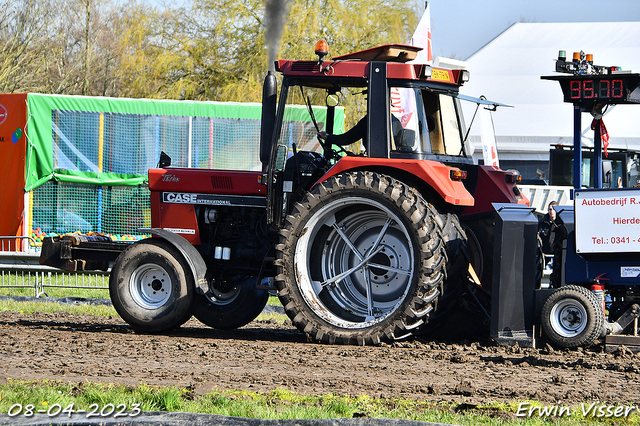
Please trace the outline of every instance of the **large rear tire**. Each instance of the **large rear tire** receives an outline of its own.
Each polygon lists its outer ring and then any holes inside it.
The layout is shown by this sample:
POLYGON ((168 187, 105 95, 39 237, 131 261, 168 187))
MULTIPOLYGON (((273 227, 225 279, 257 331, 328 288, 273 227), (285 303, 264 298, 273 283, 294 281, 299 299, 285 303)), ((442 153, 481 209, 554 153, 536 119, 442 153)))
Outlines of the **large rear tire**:
POLYGON ((401 339, 417 333, 435 307, 442 288, 446 255, 441 230, 437 220, 439 213, 414 190, 388 176, 367 172, 355 172, 333 177, 319 184, 298 203, 287 218, 277 246, 276 281, 281 301, 294 325, 313 341, 330 343, 366 345, 401 339))
POLYGON ((224 291, 214 290, 204 295, 196 295, 194 315, 200 322, 210 327, 223 330, 228 330, 241 327, 251 322, 261 313, 268 301, 269 295, 267 290, 256 289, 256 276, 235 282, 224 291))
POLYGON ((553 343, 564 348, 571 348, 590 345, 602 335, 605 319, 601 301, 590 291, 577 285, 569 285, 556 290, 550 295, 544 303, 541 310, 541 324, 544 335, 553 343))
POLYGON ((115 309, 122 318, 136 330, 147 332, 163 332, 178 327, 186 322, 191 316, 194 297, 194 280, 189 268, 180 253, 169 244, 157 239, 149 239, 132 245, 120 254, 110 274, 109 286, 111 299, 115 309))

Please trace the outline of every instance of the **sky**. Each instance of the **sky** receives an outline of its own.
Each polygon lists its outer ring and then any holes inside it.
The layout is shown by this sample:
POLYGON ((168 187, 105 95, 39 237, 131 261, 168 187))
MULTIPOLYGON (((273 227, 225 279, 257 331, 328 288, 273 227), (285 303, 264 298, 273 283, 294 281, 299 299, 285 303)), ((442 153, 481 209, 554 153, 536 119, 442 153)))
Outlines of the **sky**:
MULTIPOLYGON (((535 23, 554 22, 603 22, 640 21, 640 0, 429 0, 431 18, 433 55, 465 60, 513 24, 519 22, 531 22, 535 23)), ((417 0, 423 8, 425 2, 417 0)))

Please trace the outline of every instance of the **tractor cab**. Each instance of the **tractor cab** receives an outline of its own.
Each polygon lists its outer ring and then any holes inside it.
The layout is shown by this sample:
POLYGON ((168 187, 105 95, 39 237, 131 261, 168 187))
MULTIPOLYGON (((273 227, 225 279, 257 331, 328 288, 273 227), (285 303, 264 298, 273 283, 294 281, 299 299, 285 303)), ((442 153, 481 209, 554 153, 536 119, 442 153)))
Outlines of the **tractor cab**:
POLYGON ((325 156, 336 159, 329 146, 324 148, 315 138, 317 132, 323 131, 330 134, 342 134, 346 129, 334 127, 335 108, 341 108, 346 111, 347 127, 352 127, 362 120, 366 121, 359 143, 351 146, 349 152, 375 158, 402 158, 429 159, 436 155, 466 158, 466 149, 464 145, 465 125, 456 96, 459 88, 469 78, 468 70, 437 69, 427 65, 406 63, 415 58, 418 47, 392 44, 337 57, 330 61, 303 61, 279 60, 276 64, 276 69, 283 77, 280 99, 272 141, 262 141, 267 144, 274 142, 281 149, 296 142, 298 150, 324 151, 325 156), (283 116, 286 106, 292 104, 307 104, 313 113, 313 107, 327 107, 327 122, 315 122, 316 128, 309 129, 310 137, 294 140, 299 134, 289 126, 297 126, 283 116))
MULTIPOLYGON (((261 159, 268 174, 269 202, 274 204, 269 210, 272 221, 280 225, 282 218, 281 203, 285 202, 286 194, 308 189, 331 168, 345 160, 350 161, 355 157, 392 161, 381 167, 398 168, 401 174, 406 168, 392 160, 416 161, 427 160, 450 165, 473 165, 465 139, 467 132, 460 105, 459 87, 470 78, 468 70, 438 68, 427 65, 409 63, 421 48, 397 44, 386 45, 324 60, 327 45, 320 42, 316 47, 318 61, 280 60, 275 63, 276 70, 282 77, 279 98, 276 105, 276 86, 274 73, 266 77, 263 101, 263 133, 261 143, 261 159), (295 118, 285 107, 292 104, 306 105, 311 122, 295 118), (315 120, 315 111, 326 107, 326 121, 315 120), (344 121, 335 121, 337 114, 345 117, 344 121)), ((453 176, 459 181, 464 173, 453 176)))
MULTIPOLYGON (((624 188, 637 187, 640 183, 640 152, 629 149, 608 148, 607 153, 602 160, 602 182, 603 188, 624 188)), ((549 155, 549 185, 556 186, 574 186, 574 154, 573 147, 559 144, 551 147, 549 155)), ((593 147, 582 147, 581 183, 583 187, 594 188, 595 182, 594 167, 595 169, 594 152, 593 147)))

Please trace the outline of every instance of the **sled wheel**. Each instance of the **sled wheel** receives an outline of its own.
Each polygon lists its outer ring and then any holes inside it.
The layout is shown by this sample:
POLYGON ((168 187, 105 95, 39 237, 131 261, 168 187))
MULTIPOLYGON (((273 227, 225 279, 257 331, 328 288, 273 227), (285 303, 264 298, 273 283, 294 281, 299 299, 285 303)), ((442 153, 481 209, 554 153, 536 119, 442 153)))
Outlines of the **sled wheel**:
POLYGON ((115 309, 122 318, 136 330, 148 332, 163 332, 184 324, 191 317, 194 294, 194 281, 190 271, 181 255, 170 245, 159 240, 151 239, 130 246, 119 255, 110 275, 109 286, 111 299, 115 309))
POLYGON ((194 315, 200 322, 210 327, 223 330, 228 330, 241 327, 253 321, 262 311, 266 305, 269 297, 268 291, 256 289, 256 277, 252 277, 245 280, 236 281, 231 284, 227 283, 225 291, 221 291, 214 289, 204 295, 196 295, 194 315))
POLYGON ((605 320, 601 301, 590 291, 580 286, 570 285, 556 290, 549 296, 543 305, 541 312, 541 324, 544 335, 553 343, 561 347, 570 348, 590 345, 601 335, 605 320))
POLYGON ((276 283, 282 304, 295 326, 313 341, 344 344, 378 344, 383 340, 393 341, 407 337, 417 332, 428 319, 442 290, 446 253, 441 231, 438 225, 438 211, 415 191, 391 177, 368 172, 354 172, 333 177, 319 184, 294 206, 292 214, 287 217, 277 246, 276 283))
MULTIPOLYGON (((444 280, 442 294, 439 299, 437 312, 432 316, 431 321, 436 317, 444 316, 453 305, 458 303, 460 297, 469 280, 469 272, 468 272, 470 260, 467 244, 467 236, 461 225, 457 215, 450 213, 444 213, 439 215, 438 227, 443 231, 441 233, 446 250, 446 275, 444 280)), ((440 209, 444 210, 445 206, 440 209)))
POLYGON ((451 335, 461 328, 466 326, 458 321, 452 321, 451 317, 460 317, 460 315, 451 315, 457 310, 461 310, 461 296, 469 281, 469 266, 470 260, 467 247, 467 236, 456 215, 451 213, 439 214, 438 223, 439 227, 442 231, 443 241, 446 248, 446 274, 442 287, 442 293, 438 299, 437 308, 430 315, 429 322, 422 327, 421 334, 429 338, 440 338, 451 335))

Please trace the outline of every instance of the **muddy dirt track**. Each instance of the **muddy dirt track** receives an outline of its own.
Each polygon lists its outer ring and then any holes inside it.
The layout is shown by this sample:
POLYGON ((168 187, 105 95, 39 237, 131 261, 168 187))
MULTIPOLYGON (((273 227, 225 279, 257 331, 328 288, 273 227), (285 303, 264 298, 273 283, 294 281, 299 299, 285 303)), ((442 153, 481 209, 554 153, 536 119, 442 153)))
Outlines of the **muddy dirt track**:
POLYGON ((239 330, 224 332, 206 328, 193 319, 180 329, 166 335, 137 335, 120 319, 61 313, 56 314, 0 312, 0 379, 52 379, 75 382, 89 381, 133 384, 172 385, 192 388, 197 395, 215 390, 236 389, 267 392, 277 387, 303 393, 367 394, 376 397, 400 397, 436 401, 454 401, 472 403, 533 399, 548 403, 577 405, 585 401, 599 401, 611 403, 640 402, 640 357, 625 350, 612 354, 603 353, 599 346, 571 351, 559 351, 501 347, 485 342, 450 344, 420 340, 377 347, 351 347, 308 344, 302 335, 289 324, 279 325, 271 321, 254 322, 239 330))

